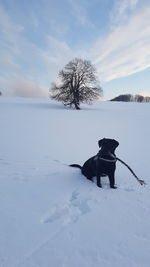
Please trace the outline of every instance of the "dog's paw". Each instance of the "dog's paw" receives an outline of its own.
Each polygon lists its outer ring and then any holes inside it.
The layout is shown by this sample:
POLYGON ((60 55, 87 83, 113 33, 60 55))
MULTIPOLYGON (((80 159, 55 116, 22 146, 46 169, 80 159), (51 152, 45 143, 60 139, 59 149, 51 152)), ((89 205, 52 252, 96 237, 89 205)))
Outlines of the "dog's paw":
POLYGON ((100 188, 102 188, 102 185, 100 184, 98 184, 96 185, 100 188))
POLYGON ((117 186, 112 186, 109 188, 116 189, 117 189, 117 186))

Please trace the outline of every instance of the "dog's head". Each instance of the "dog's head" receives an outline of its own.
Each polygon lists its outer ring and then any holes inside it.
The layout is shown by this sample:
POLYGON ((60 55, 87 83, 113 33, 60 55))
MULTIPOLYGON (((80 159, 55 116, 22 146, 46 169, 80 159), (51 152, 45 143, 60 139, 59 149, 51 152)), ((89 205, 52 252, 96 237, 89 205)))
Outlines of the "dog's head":
POLYGON ((102 138, 104 139, 99 140, 98 143, 99 147, 108 151, 112 153, 114 153, 115 149, 119 146, 119 142, 114 139, 102 138))

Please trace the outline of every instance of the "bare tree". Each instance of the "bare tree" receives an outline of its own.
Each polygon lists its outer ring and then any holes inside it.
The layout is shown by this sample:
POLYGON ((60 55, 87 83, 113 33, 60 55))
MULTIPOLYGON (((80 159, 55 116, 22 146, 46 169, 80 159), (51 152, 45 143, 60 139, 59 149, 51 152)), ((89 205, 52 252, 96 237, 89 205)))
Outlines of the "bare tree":
POLYGON ((135 101, 138 102, 144 102, 144 96, 140 95, 136 94, 138 95, 135 95, 135 101))
POLYGON ((96 70, 94 66, 92 65, 90 61, 75 58, 66 65, 63 70, 60 71, 58 76, 60 80, 60 84, 58 85, 55 83, 52 84, 50 90, 50 98, 58 101, 63 102, 64 105, 70 105, 68 106, 73 107, 76 109, 80 109, 80 103, 84 102, 89 103, 97 99, 101 96, 102 92, 102 90, 99 84, 99 82, 96 76, 96 70))
POLYGON ((150 102, 150 97, 148 96, 145 97, 145 102, 150 102))

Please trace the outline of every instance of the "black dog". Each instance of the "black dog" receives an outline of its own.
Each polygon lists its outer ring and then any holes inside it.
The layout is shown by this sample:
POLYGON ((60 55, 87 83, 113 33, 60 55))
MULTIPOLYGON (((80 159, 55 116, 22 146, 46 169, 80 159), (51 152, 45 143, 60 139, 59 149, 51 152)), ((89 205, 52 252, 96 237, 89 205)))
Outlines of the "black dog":
POLYGON ((101 184, 101 177, 106 176, 108 176, 111 188, 117 188, 115 185, 115 177, 116 161, 115 150, 118 146, 119 144, 120 143, 113 139, 103 138, 104 139, 98 141, 98 144, 101 149, 100 150, 97 155, 92 157, 86 161, 82 167, 80 165, 76 164, 69 165, 72 167, 76 167, 80 168, 83 175, 87 177, 87 179, 91 180, 92 182, 92 178, 96 176, 97 180, 97 185, 98 187, 102 187, 101 184))

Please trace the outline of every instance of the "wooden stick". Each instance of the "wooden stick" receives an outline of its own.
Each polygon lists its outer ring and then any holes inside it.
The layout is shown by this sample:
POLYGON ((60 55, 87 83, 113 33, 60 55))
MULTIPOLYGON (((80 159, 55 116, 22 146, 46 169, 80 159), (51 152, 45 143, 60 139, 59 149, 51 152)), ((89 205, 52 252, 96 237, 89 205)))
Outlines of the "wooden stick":
POLYGON ((144 180, 139 179, 137 176, 129 166, 123 161, 119 158, 117 157, 116 159, 126 166, 131 172, 133 175, 141 185, 145 185, 146 183, 145 184, 144 180))

